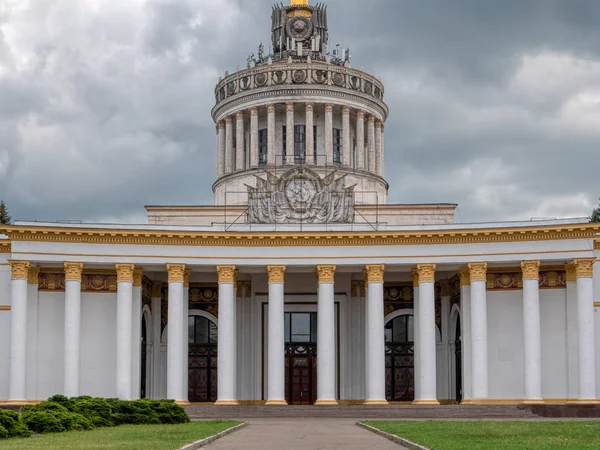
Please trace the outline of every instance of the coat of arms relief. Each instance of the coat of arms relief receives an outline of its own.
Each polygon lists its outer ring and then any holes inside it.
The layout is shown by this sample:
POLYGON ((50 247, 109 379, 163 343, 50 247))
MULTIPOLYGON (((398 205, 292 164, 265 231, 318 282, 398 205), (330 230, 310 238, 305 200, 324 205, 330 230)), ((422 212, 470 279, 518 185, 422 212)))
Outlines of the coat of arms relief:
POLYGON ((335 171, 322 178, 313 170, 306 168, 292 168, 279 177, 266 171, 266 179, 256 176, 257 180, 256 187, 247 186, 249 203, 249 223, 274 224, 299 223, 352 223, 354 219, 354 186, 345 187, 345 175, 338 177, 335 171))

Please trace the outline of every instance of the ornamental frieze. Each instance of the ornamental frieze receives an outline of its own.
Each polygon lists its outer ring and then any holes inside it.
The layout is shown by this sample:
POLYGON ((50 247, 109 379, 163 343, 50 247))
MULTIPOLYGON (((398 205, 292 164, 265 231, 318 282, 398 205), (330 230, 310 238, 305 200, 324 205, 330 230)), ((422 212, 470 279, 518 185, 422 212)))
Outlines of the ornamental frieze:
MULTIPOLYGON (((502 272, 495 271, 487 274, 487 291, 514 290, 519 290, 523 289, 523 273, 519 270, 515 269, 502 272)), ((539 272, 539 285, 540 289, 562 289, 566 288, 567 278, 567 274, 565 270, 551 270, 542 268, 539 272)))

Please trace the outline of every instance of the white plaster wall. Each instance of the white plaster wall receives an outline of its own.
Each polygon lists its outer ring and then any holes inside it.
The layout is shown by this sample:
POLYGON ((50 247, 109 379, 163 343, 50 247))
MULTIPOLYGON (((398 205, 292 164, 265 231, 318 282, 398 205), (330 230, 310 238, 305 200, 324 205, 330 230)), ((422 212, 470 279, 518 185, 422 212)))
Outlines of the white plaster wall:
POLYGON ((542 397, 548 399, 564 399, 568 398, 567 337, 566 290, 562 289, 540 290, 540 304, 542 347, 542 397))
POLYGON ((40 292, 38 306, 38 320, 37 365, 37 395, 41 400, 56 394, 61 394, 63 390, 64 356, 64 292, 40 292))

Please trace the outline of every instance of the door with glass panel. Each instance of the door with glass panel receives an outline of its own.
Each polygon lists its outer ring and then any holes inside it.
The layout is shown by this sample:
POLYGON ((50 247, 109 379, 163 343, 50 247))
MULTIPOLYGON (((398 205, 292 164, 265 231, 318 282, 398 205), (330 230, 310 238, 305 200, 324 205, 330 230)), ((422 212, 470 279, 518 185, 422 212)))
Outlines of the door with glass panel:
POLYGON ((190 402, 215 402, 217 399, 217 326, 213 322, 206 318, 201 316, 188 316, 188 398, 190 402))
POLYGON ((285 314, 285 378, 286 400, 288 404, 305 405, 313 404, 316 400, 317 377, 317 313, 291 312, 285 314))
POLYGON ((414 319, 413 315, 402 315, 393 319, 385 325, 386 399, 389 401, 399 401, 406 402, 414 400, 414 319))

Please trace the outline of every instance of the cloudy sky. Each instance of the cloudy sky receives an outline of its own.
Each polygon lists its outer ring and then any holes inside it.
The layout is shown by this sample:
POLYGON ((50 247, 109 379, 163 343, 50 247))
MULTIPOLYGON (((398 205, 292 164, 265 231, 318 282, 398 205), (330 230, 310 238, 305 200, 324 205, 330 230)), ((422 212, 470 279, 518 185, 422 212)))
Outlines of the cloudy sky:
MULTIPOLYGON (((214 101, 213 88, 220 75, 243 65, 261 41, 269 42, 271 0, 0 0, 0 198, 5 200, 14 219, 145 222, 145 204, 211 204, 215 162, 215 130, 209 113, 214 101)), ((330 37, 352 49, 354 67, 363 66, 383 79, 391 114, 386 125, 386 170, 390 184, 389 203, 451 202, 460 204, 457 222, 588 216, 600 197, 600 0, 329 0, 330 37)))

